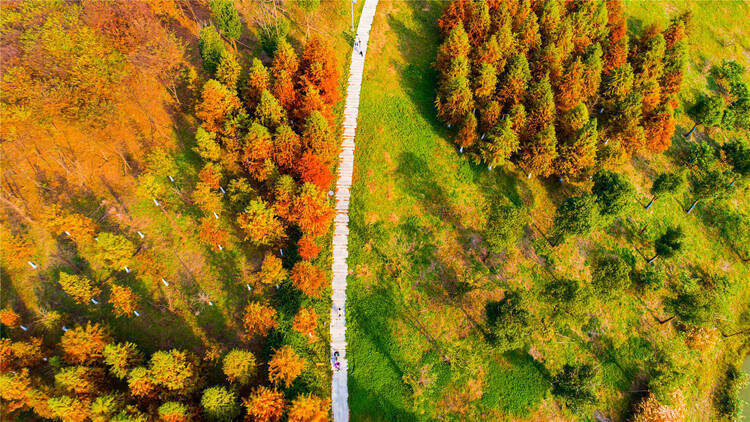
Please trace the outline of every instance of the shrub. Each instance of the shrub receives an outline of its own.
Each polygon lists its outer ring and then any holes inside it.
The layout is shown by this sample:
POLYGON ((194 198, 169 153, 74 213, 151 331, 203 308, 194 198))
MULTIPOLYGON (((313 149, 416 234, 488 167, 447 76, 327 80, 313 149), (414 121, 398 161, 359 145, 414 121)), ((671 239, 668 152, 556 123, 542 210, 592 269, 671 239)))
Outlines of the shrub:
POLYGON ((519 240, 523 232, 525 226, 529 220, 528 212, 525 208, 507 204, 500 205, 494 204, 489 214, 487 224, 485 230, 485 236, 492 250, 497 253, 503 252, 506 248, 515 246, 519 240))
POLYGON ((205 390, 201 398, 201 405, 208 419, 218 421, 233 421, 240 413, 240 408, 237 402, 236 395, 223 387, 212 387, 205 390))

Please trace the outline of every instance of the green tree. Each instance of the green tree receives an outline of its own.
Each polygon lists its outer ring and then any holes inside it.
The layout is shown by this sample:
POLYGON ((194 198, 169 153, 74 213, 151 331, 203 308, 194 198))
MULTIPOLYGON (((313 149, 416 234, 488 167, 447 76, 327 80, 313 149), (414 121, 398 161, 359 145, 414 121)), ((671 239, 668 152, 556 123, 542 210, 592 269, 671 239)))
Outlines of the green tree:
POLYGON ((554 219, 553 236, 558 244, 565 240, 569 235, 585 235, 591 232, 596 226, 598 216, 596 202, 594 197, 590 195, 567 197, 558 207, 554 219))
POLYGON ((240 38, 242 30, 241 22, 239 14, 234 4, 234 0, 210 0, 210 7, 218 28, 224 36, 233 42, 240 38))
POLYGON ((204 160, 211 161, 218 161, 221 157, 221 148, 216 139, 216 133, 207 131, 203 127, 199 127, 196 131, 195 137, 196 141, 196 145, 194 149, 204 160))
POLYGON ((743 401, 741 397, 741 392, 748 383, 748 375, 742 371, 736 366, 730 364, 727 369, 724 375, 724 380, 716 390, 713 398, 714 406, 718 414, 727 420, 732 421, 741 420, 743 401))
POLYGON ((216 421, 231 421, 240 415, 240 408, 235 394, 224 387, 217 387, 206 388, 201 398, 201 405, 208 419, 216 421))
POLYGON ((585 122, 581 128, 569 139, 563 142, 558 145, 559 154, 554 164, 555 170, 559 175, 569 179, 580 179, 592 170, 595 164, 597 148, 596 143, 598 138, 597 123, 597 119, 594 118, 585 122))
POLYGON ((624 175, 606 170, 601 170, 593 176, 594 185, 592 191, 600 212, 603 216, 616 217, 627 211, 631 204, 636 190, 624 175))
POLYGON ((648 210, 657 198, 667 195, 673 196, 681 191, 685 188, 686 181, 684 172, 679 172, 675 173, 669 172, 660 173, 654 181, 650 190, 652 198, 648 205, 644 208, 648 210))
POLYGON ((202 60, 204 69, 212 75, 216 72, 218 66, 221 61, 221 57, 225 50, 224 44, 215 28, 209 25, 202 28, 199 33, 199 50, 202 60))
POLYGON ((524 207, 508 204, 496 204, 492 205, 491 209, 488 216, 485 231, 485 237, 491 248, 494 252, 499 253, 503 252, 506 248, 513 247, 517 244, 529 219, 528 211, 524 207))
POLYGON ((694 197, 694 201, 688 209, 686 213, 691 213, 697 203, 701 200, 709 200, 723 197, 730 193, 733 188, 731 172, 718 170, 713 168, 702 171, 699 170, 690 176, 690 183, 694 197))
POLYGON ((512 126, 512 119, 504 118, 495 125, 486 133, 485 138, 479 147, 482 160, 486 163, 490 169, 497 166, 503 166, 518 149, 519 145, 519 138, 512 126))
POLYGON ((630 273, 632 268, 620 256, 613 254, 608 254, 595 260, 592 271, 592 281, 595 288, 600 295, 604 297, 618 297, 625 293, 631 283, 630 273))
POLYGON ((522 348, 530 338, 531 331, 530 320, 530 316, 523 303, 521 295, 517 292, 508 291, 502 300, 487 302, 485 306, 485 312, 490 330, 490 341, 498 352, 503 352, 522 348))
POLYGON ((655 242, 655 256, 647 261, 650 263, 660 256, 664 258, 669 258, 674 256, 682 249, 684 234, 681 227, 669 227, 655 242))
POLYGON ((258 123, 263 126, 272 129, 277 127, 286 121, 286 112, 273 95, 268 90, 264 90, 261 94, 258 105, 255 110, 255 116, 258 123))
POLYGON ((558 156, 558 144, 554 125, 550 124, 532 135, 531 138, 521 144, 521 161, 524 168, 529 174, 536 174, 546 177, 553 173, 554 168, 553 165, 558 156))
POLYGON ((596 398, 595 394, 598 384, 598 377, 594 367, 589 364, 573 365, 565 364, 560 372, 559 372, 552 377, 552 394, 556 396, 570 409, 580 414, 584 413, 587 406, 594 403, 596 398))
POLYGON ((667 311, 671 313, 683 323, 697 326, 708 327, 714 325, 714 318, 719 311, 721 303, 715 291, 709 288, 703 286, 697 278, 691 275, 682 274, 678 284, 674 295, 664 298, 664 306, 667 311))
POLYGON ((261 26, 259 33, 259 39, 261 47, 269 56, 273 56, 281 43, 287 40, 291 27, 290 21, 282 15, 281 15, 274 18, 267 24, 261 26))
POLYGON ((726 158, 726 162, 731 166, 734 172, 744 178, 750 176, 750 148, 748 147, 746 142, 743 142, 737 139, 734 139, 722 145, 721 148, 726 158))
POLYGON ((229 381, 233 383, 236 382, 242 385, 247 384, 255 372, 256 363, 255 358, 251 352, 237 349, 233 349, 224 357, 223 364, 223 370, 229 381))
POLYGON ((710 96, 702 95, 694 105, 689 109, 689 113, 694 121, 694 125, 691 129, 685 136, 688 139, 698 125, 702 125, 706 127, 715 127, 720 125, 721 123, 724 111, 724 102, 722 98, 718 96, 710 96))
POLYGON ((217 66, 216 75, 216 79, 228 88, 235 90, 241 73, 241 67, 234 54, 228 51, 222 51, 221 58, 217 66))
POLYGON ((676 362, 672 354, 663 350, 658 350, 647 363, 649 375, 648 388, 650 393, 661 403, 670 404, 672 401, 672 393, 683 386, 686 380, 686 368, 676 362))

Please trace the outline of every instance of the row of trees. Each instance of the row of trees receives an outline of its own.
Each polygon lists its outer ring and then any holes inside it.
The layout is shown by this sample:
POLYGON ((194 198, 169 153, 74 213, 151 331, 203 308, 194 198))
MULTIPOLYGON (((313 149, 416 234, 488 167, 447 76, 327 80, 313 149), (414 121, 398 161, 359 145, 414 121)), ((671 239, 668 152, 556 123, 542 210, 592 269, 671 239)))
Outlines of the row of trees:
POLYGON ((509 160, 516 161, 527 173, 545 176, 555 174, 567 179, 581 179, 592 172, 597 162, 619 160, 624 156, 640 151, 661 152, 669 147, 674 129, 674 110, 686 62, 686 26, 689 22, 689 15, 678 16, 665 31, 655 26, 647 28, 639 38, 629 41, 622 2, 618 0, 590 2, 456 0, 448 6, 438 24, 445 38, 437 53, 438 80, 436 106, 439 118, 450 127, 457 127, 456 144, 490 167, 502 165, 509 160))
MULTIPOLYGON (((134 421, 158 420, 174 422, 193 420, 200 416, 208 420, 227 421, 236 419, 242 412, 238 395, 243 386, 247 386, 256 375, 258 366, 252 352, 233 348, 218 363, 230 386, 207 386, 207 375, 214 369, 211 362, 202 362, 190 352, 175 349, 156 352, 147 361, 133 342, 115 343, 105 325, 89 324, 67 330, 59 342, 60 355, 46 358, 54 350, 48 350, 39 338, 14 341, 3 337, 0 343, 0 394, 9 413, 31 411, 44 418, 58 418, 65 421, 134 421), (44 366, 54 369, 54 388, 47 386, 40 378, 44 366)), ((288 345, 274 351, 269 363, 268 378, 276 387, 256 386, 243 401, 248 418, 258 421, 276 421, 286 414, 290 421, 320 421, 327 420, 329 401, 309 394, 296 396, 290 403, 277 387, 288 387, 307 364, 288 345)), ((13 323, 3 311, 2 324, 13 323)))

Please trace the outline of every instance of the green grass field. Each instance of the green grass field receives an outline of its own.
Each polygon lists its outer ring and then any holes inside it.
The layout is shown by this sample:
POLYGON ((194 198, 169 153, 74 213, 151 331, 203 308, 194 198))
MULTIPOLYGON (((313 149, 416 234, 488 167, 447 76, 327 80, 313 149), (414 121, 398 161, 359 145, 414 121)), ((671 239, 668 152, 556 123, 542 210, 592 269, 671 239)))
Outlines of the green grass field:
MULTIPOLYGON (((509 201, 530 207, 533 221, 542 233, 549 231, 554 210, 559 201, 579 188, 523 176, 512 165, 491 171, 473 164, 450 143, 452 133, 437 120, 433 104, 436 74, 432 66, 439 39, 436 23, 444 4, 429 2, 380 2, 371 35, 360 106, 351 211, 349 302, 350 405, 353 420, 576 420, 560 408, 549 392, 551 375, 567 362, 591 362, 601 369, 600 386, 597 390, 597 409, 617 419, 626 414, 634 396, 628 392, 642 372, 642 362, 658 347, 672 347, 676 331, 654 321, 647 309, 659 309, 659 292, 598 301, 596 316, 602 334, 598 343, 592 345, 577 328, 565 333, 534 333, 530 353, 497 354, 482 338, 485 302, 502 298, 506 288, 521 289, 533 294, 556 275, 589 279, 591 258, 608 250, 631 257, 640 267, 653 253, 653 239, 670 224, 680 224, 687 232, 687 252, 675 261, 659 263, 670 269, 688 264, 714 270, 745 282, 750 274, 714 228, 705 224, 702 208, 688 216, 689 197, 656 202, 649 213, 643 210, 654 173, 673 167, 670 153, 656 159, 636 158, 619 170, 627 174, 638 190, 630 217, 585 239, 573 240, 551 249, 535 229, 528 231, 517 248, 501 255, 489 253, 481 235, 487 207, 491 201, 509 201)), ((688 101, 706 84, 705 56, 715 63, 724 58, 736 58, 747 64, 747 44, 750 40, 740 22, 747 4, 723 2, 710 30, 705 26, 713 13, 708 3, 693 3, 696 27, 684 97, 688 101), (726 40, 714 37, 717 26, 729 36, 726 40)), ((670 13, 683 10, 684 2, 627 2, 635 26, 667 21, 670 13)), ((687 392, 691 420, 706 420, 715 376, 695 379, 687 392)), ((723 358, 717 349, 698 353, 681 343, 686 358, 699 361, 709 375, 723 358)), ((747 198, 737 194, 734 207, 747 207, 747 198)), ((532 305, 532 314, 544 315, 542 304, 532 305)), ((680 116, 679 126, 689 126, 690 119, 680 116)))

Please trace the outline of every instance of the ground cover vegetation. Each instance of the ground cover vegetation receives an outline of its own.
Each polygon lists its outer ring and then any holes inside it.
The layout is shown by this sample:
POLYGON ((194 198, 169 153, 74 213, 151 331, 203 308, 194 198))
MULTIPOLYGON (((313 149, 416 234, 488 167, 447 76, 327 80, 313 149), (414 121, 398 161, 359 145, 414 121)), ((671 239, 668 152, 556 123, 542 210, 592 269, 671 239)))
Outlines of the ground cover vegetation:
POLYGON ((2 247, 0 331, 0 420, 127 421, 144 420, 327 420, 330 408, 330 375, 327 326, 332 206, 329 196, 338 146, 344 59, 351 50, 349 2, 257 2, 168 0, 135 2, 63 1, 3 2, 2 7, 2 95, 0 104, 2 143, 2 247))
POLYGON ((737 417, 739 387, 744 381, 736 369, 748 350, 748 266, 744 230, 748 205, 745 161, 748 131, 734 116, 746 114, 748 31, 736 28, 748 5, 723 3, 723 9, 690 2, 460 1, 450 2, 381 2, 367 54, 382 59, 366 63, 352 192, 348 328, 351 409, 358 420, 731 420, 737 417))

